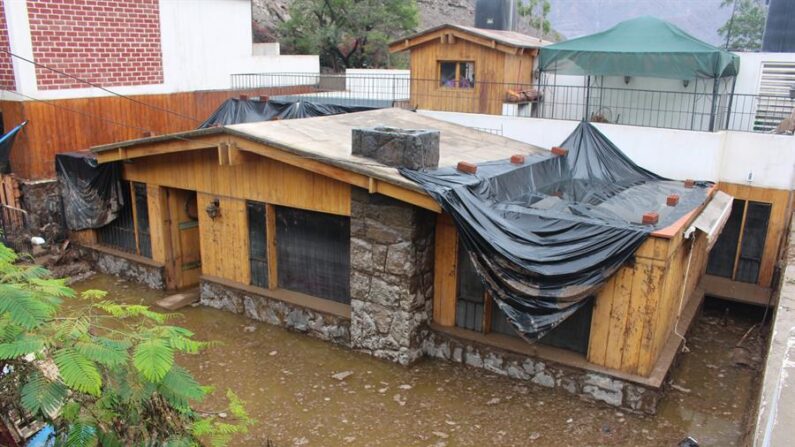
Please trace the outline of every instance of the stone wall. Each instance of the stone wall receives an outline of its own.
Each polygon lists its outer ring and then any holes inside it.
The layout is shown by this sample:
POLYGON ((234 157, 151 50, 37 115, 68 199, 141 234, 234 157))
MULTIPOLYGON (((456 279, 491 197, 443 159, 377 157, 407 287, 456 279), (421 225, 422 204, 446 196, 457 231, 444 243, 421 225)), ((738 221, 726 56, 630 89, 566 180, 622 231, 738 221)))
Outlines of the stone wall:
POLYGON ((349 320, 339 316, 326 314, 240 289, 229 287, 212 281, 202 280, 200 284, 200 303, 206 306, 239 314, 243 314, 249 318, 303 333, 324 340, 348 346, 350 342, 349 320))
POLYGON ((353 187, 351 210, 351 348, 405 365, 411 364, 422 356, 422 333, 432 314, 434 240, 435 215, 417 207, 377 194, 370 194, 364 190, 353 187))
POLYGON ((160 290, 165 289, 166 284, 164 267, 152 265, 146 263, 138 262, 128 257, 113 254, 109 252, 89 247, 83 246, 79 248, 80 252, 80 258, 88 261, 100 272, 117 276, 127 280, 143 284, 150 288, 160 290))
POLYGON ((38 181, 23 181, 19 182, 22 208, 27 211, 26 222, 31 235, 43 237, 47 243, 53 243, 62 240, 66 237, 66 231, 59 185, 58 180, 40 180, 38 181))
POLYGON ((478 368, 482 368, 496 374, 530 382, 547 388, 558 388, 587 400, 601 402, 635 412, 654 414, 659 400, 662 394, 660 390, 643 386, 598 373, 562 366, 539 359, 512 353, 488 346, 471 342, 446 334, 429 330, 424 334, 423 351, 427 356, 478 368))

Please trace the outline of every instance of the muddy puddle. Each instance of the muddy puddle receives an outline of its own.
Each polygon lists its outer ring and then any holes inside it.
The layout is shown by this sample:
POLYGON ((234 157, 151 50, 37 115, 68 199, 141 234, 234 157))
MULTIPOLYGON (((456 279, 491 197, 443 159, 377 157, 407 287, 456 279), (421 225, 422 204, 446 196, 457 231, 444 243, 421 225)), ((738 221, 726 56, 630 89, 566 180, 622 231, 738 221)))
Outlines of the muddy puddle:
MULTIPOLYGON (((742 445, 748 413, 752 411, 755 371, 730 365, 730 349, 762 315, 748 308, 733 307, 726 313, 726 305, 709 303, 687 339, 690 352, 683 356, 672 378, 680 390, 671 390, 662 401, 656 416, 642 416, 583 401, 570 395, 469 368, 428 359, 408 369, 223 311, 199 307, 182 309, 184 318, 175 322, 194 331, 200 339, 220 341, 222 346, 181 360, 202 383, 216 386, 216 395, 200 405, 205 410, 217 409, 225 389, 230 388, 247 402, 247 408, 259 424, 247 435, 232 444, 243 446, 263 445, 268 438, 278 446, 548 446, 646 445, 674 446, 688 434, 705 446, 742 445), (331 376, 342 371, 354 372, 341 381, 331 376)), ((77 289, 99 288, 110 291, 110 297, 121 301, 150 304, 165 294, 107 276, 100 275, 75 285, 77 289)))

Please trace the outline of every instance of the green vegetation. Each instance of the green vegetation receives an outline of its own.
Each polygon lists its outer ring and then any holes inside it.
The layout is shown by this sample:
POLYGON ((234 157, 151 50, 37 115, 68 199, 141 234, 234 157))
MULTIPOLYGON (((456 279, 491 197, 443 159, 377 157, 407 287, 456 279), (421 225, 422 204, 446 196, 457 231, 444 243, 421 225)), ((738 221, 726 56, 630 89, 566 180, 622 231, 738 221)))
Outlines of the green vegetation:
POLYGON ((517 0, 517 12, 520 17, 524 17, 531 27, 539 31, 541 38, 549 38, 553 40, 560 40, 560 35, 552 30, 551 23, 547 18, 551 10, 551 5, 549 0, 517 0))
POLYGON ((287 51, 303 54, 319 54, 322 66, 331 68, 336 72, 348 68, 381 68, 397 65, 388 51, 388 43, 409 33, 414 31, 418 24, 418 10, 414 0, 294 0, 289 7, 290 19, 280 26, 281 40, 287 51))
POLYGON ((227 393, 229 422, 196 411, 192 405, 202 400, 212 390, 199 384, 189 372, 176 363, 174 354, 198 354, 209 346, 208 342, 197 341, 189 330, 168 324, 176 315, 156 313, 145 306, 117 304, 107 299, 104 291, 91 290, 78 294, 61 279, 51 279, 48 271, 42 267, 22 264, 14 251, 0 243, 0 393, 3 397, 0 408, 5 413, 12 409, 52 425, 57 433, 56 445, 75 446, 123 446, 138 445, 197 446, 202 442, 217 446, 226 445, 235 434, 244 433, 253 422, 247 414, 242 403, 231 391, 227 393), (73 300, 75 305, 66 310, 62 306, 64 300, 73 300))
POLYGON ((739 51, 757 51, 761 49, 765 23, 766 19, 766 7, 758 0, 722 0, 721 7, 732 7, 732 16, 723 26, 718 29, 719 34, 725 39, 727 49, 739 51))

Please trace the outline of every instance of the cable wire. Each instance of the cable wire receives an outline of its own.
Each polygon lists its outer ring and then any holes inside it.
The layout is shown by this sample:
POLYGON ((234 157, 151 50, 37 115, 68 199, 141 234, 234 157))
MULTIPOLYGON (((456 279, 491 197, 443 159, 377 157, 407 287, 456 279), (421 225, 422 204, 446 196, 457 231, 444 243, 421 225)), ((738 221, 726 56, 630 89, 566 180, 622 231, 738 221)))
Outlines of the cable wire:
POLYGON ((151 104, 111 90, 100 85, 58 69, 53 68, 41 63, 31 60, 5 49, 0 48, 0 51, 7 53, 11 56, 31 64, 37 67, 40 67, 58 74, 102 90, 110 94, 130 101, 146 107, 164 112, 184 119, 196 122, 201 123, 202 121, 194 117, 165 108, 151 104))

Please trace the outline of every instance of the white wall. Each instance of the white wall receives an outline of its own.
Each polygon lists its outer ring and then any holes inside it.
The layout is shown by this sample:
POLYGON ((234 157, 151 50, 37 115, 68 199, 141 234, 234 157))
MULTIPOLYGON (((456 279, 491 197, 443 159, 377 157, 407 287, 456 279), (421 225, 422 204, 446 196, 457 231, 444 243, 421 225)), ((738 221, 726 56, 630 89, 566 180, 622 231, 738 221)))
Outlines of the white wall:
POLYGON ((795 53, 737 53, 740 57, 740 72, 737 78, 737 83, 735 88, 735 92, 741 94, 751 94, 755 95, 759 93, 759 87, 761 72, 761 67, 763 62, 795 62, 795 53))
MULTIPOLYGON (((730 182, 777 189, 795 189, 795 136, 727 131, 715 132, 702 132, 596 123, 596 127, 637 164, 660 175, 676 179, 689 179, 730 182), (752 181, 746 182, 750 172, 752 181)), ((420 110, 421 114, 470 127, 501 132, 504 136, 544 148, 560 145, 579 123, 575 121, 554 120, 420 110)))
MULTIPOLYGON (((252 40, 250 0, 160 0, 160 25, 164 80, 163 84, 125 87, 111 87, 112 91, 123 94, 150 94, 186 91, 226 89, 231 88, 230 75, 236 73, 265 73, 282 72, 319 73, 319 60, 317 55, 299 56, 274 55, 276 49, 271 46, 267 51, 256 51, 265 54, 255 56, 252 40)), ((103 96, 109 93, 95 88, 39 91, 36 85, 35 72, 31 64, 15 59, 15 72, 17 76, 17 88, 21 93, 39 99, 50 99, 103 96)), ((25 1, 4 1, 12 51, 33 60, 27 9, 25 1)), ((21 96, 2 91, 0 99, 25 100, 21 96)))

